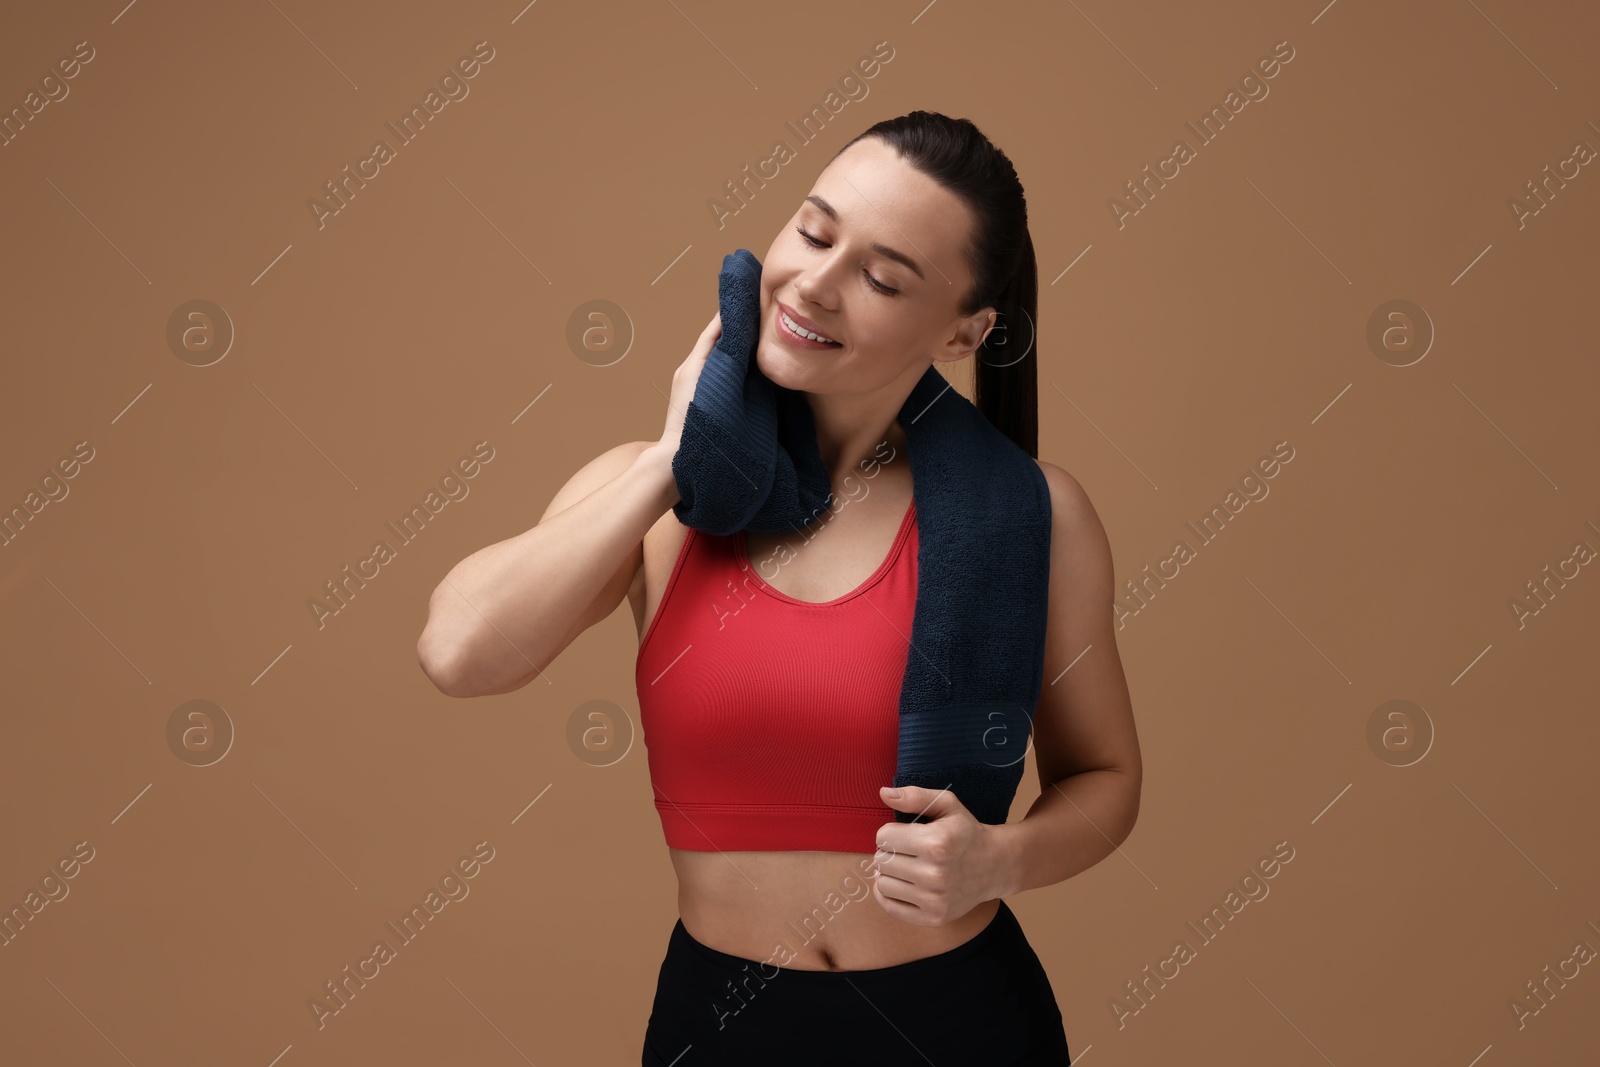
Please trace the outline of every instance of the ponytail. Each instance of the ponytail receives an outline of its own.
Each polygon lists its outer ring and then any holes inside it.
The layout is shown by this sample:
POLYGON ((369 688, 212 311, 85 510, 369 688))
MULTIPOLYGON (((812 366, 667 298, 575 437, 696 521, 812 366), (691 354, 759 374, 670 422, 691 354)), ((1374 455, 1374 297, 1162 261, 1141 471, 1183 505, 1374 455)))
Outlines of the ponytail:
POLYGON ((1024 245, 1018 267, 999 299, 995 324, 975 354, 974 379, 974 403, 990 422, 1032 458, 1038 458, 1037 363, 1035 329, 1037 318, 1037 271, 1031 236, 1023 229, 1024 245))

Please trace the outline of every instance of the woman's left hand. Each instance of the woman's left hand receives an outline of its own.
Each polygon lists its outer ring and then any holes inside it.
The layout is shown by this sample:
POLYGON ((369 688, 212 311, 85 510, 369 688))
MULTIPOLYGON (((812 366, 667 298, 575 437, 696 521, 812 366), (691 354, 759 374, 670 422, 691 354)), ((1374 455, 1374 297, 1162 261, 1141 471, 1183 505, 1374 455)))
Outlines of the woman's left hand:
POLYGON ((880 796, 890 808, 921 814, 931 821, 923 823, 888 822, 877 830, 875 860, 878 872, 873 881, 873 896, 888 914, 914 925, 939 926, 960 918, 979 904, 1003 895, 1003 876, 1008 864, 999 828, 979 822, 951 791, 901 785, 898 798, 890 795, 891 787, 881 787, 880 796))

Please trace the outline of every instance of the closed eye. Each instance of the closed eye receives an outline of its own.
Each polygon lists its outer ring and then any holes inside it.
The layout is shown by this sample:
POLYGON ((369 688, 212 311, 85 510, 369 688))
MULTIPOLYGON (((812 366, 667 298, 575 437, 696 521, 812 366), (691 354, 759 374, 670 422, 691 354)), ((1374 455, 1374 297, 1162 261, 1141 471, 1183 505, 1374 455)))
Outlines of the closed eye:
MULTIPOLYGON (((899 290, 884 285, 876 280, 870 273, 863 269, 862 274, 866 279, 876 290, 885 295, 895 295, 899 290)), ((801 227, 796 226, 796 231, 805 241, 813 247, 820 248, 828 247, 825 243, 812 236, 801 227)))

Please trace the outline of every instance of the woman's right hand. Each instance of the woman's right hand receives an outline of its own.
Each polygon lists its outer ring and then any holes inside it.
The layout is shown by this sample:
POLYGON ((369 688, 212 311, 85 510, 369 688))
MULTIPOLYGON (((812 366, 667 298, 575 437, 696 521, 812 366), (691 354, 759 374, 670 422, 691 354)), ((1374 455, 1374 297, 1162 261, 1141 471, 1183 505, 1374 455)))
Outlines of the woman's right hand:
POLYGON ((687 358, 679 365, 674 374, 664 431, 655 448, 670 461, 678 450, 688 406, 693 397, 700 376, 711 350, 721 335, 720 309, 702 332, 687 358))

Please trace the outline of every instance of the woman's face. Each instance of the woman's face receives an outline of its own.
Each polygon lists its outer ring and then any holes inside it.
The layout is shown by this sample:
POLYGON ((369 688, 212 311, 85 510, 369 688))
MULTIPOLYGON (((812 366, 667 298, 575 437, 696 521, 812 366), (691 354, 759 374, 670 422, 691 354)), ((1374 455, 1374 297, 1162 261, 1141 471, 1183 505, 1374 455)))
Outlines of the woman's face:
POLYGON ((900 158, 893 148, 874 136, 852 144, 829 164, 763 258, 758 365, 770 380, 787 388, 818 394, 861 394, 919 379, 932 360, 956 360, 973 353, 991 323, 990 308, 969 317, 959 315, 958 300, 970 290, 973 282, 964 253, 974 219, 960 199, 900 158), (779 320, 786 310, 807 328, 840 344, 819 348, 796 340, 779 320))

